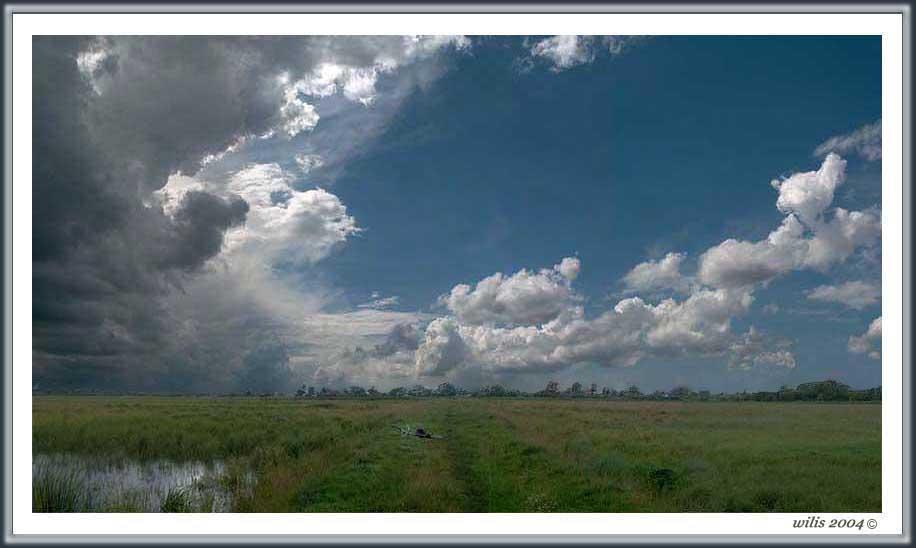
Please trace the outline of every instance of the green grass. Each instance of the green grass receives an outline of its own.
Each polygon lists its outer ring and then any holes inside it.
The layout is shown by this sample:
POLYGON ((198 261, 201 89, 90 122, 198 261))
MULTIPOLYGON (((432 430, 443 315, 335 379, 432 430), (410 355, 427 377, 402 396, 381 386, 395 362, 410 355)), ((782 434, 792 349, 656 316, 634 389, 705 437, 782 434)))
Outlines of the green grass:
MULTIPOLYGON (((161 397, 42 397, 33 397, 33 451, 113 458, 224 461, 226 470, 219 482, 231 495, 234 512, 878 512, 881 508, 880 461, 880 404, 615 402, 587 400, 510 400, 478 399, 305 401, 288 399, 161 397), (390 427, 395 423, 419 425, 447 439, 429 440, 401 436, 390 427)), ((36 482, 35 509, 79 506, 79 478, 57 479, 50 483, 36 482)), ((168 494, 162 510, 181 511, 189 506, 186 494, 168 494)))
POLYGON ((170 489, 161 502, 160 511, 167 513, 183 513, 192 512, 193 508, 190 495, 186 489, 170 489))
POLYGON ((79 474, 71 470, 61 471, 46 468, 39 471, 33 480, 33 512, 82 512, 88 508, 87 490, 82 478, 79 474))

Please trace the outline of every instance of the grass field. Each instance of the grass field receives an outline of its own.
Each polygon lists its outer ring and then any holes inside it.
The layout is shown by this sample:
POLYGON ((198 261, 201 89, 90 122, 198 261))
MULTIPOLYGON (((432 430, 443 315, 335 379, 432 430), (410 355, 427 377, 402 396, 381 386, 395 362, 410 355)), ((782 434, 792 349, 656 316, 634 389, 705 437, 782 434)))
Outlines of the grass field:
MULTIPOLYGON (((877 512, 881 510, 880 404, 620 402, 546 399, 318 400, 240 398, 39 396, 33 398, 33 455, 73 455, 100 462, 132 461, 220 462, 218 484, 230 495, 232 511, 252 512, 877 512), (391 424, 420 425, 446 439, 423 439, 401 436, 391 424)), ((33 504, 36 510, 86 510, 80 494, 87 480, 75 472, 33 471, 33 504)), ((162 494, 161 510, 209 510, 178 491, 162 494)), ((141 507, 122 501, 101 511, 137 511, 141 507)))

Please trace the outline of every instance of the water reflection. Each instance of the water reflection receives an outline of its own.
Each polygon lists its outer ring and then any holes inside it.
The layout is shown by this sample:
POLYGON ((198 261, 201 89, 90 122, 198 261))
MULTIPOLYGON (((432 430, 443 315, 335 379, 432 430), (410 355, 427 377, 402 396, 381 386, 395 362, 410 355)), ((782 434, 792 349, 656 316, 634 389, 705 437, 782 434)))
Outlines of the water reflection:
POLYGON ((33 511, 139 512, 181 511, 188 512, 231 512, 231 495, 221 482, 225 468, 223 462, 174 462, 162 460, 141 462, 125 459, 92 458, 70 455, 39 455, 32 456, 33 511))

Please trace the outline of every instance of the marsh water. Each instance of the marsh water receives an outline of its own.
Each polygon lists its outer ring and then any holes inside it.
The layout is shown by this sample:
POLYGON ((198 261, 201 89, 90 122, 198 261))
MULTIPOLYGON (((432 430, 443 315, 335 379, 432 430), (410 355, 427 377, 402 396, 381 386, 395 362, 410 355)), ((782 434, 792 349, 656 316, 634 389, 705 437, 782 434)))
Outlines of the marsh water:
POLYGON ((162 511, 227 512, 231 510, 231 495, 221 481, 225 468, 222 462, 177 462, 158 460, 142 462, 128 459, 104 459, 62 454, 46 455, 33 455, 32 469, 33 493, 42 488, 53 496, 59 491, 70 491, 77 502, 75 511, 100 512, 158 512, 162 511))

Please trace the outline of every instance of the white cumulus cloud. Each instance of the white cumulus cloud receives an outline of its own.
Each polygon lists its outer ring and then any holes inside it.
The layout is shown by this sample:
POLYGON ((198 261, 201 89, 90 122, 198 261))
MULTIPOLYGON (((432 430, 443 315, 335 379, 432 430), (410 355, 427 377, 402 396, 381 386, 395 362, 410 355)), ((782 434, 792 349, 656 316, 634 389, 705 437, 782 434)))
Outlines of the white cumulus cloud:
POLYGON ((569 283, 579 274, 579 260, 574 258, 567 258, 552 268, 534 272, 523 269, 510 276, 497 273, 481 280, 473 288, 466 284, 455 285, 450 293, 441 297, 441 302, 464 324, 511 324, 532 325, 547 322, 555 318, 568 307, 573 298, 569 283))
POLYGON ((416 355, 417 375, 444 376, 474 369, 497 375, 517 372, 555 370, 578 364, 625 367, 633 365, 645 358, 708 357, 728 357, 740 350, 740 363, 794 365, 794 359, 785 345, 772 348, 765 346, 769 340, 755 333, 754 345, 744 344, 731 330, 732 319, 747 312, 754 299, 748 290, 696 288, 684 300, 666 299, 651 305, 638 296, 622 300, 614 307, 593 318, 586 317, 579 298, 559 274, 562 263, 551 269, 543 269, 536 273, 523 270, 511 276, 496 274, 479 282, 473 292, 468 285, 458 285, 449 297, 458 297, 448 304, 453 315, 440 318, 431 323, 416 355))
POLYGON ((298 167, 303 174, 307 174, 316 169, 321 168, 324 164, 324 160, 320 155, 314 154, 297 154, 294 158, 298 167))
POLYGON ((828 154, 819 169, 815 171, 797 173, 783 180, 774 180, 771 184, 779 193, 776 206, 783 214, 794 214, 805 224, 810 226, 817 222, 827 207, 832 203, 835 189, 844 182, 845 176, 846 161, 835 154, 828 154))
POLYGON ((796 368, 796 361, 794 355, 788 348, 789 342, 784 340, 773 342, 764 337, 760 331, 751 326, 747 332, 732 345, 729 366, 736 369, 747 370, 761 366, 770 366, 791 369, 796 368))
POLYGON ((552 70, 557 71, 563 70, 594 60, 594 54, 586 38, 574 35, 558 35, 539 41, 531 48, 532 56, 545 58, 553 65, 552 70))
POLYGON ((354 218, 348 215, 346 207, 337 196, 320 188, 301 191, 292 188, 292 177, 276 164, 253 164, 234 174, 229 181, 227 190, 245 199, 250 208, 245 226, 237 228, 227 235, 227 247, 231 250, 247 246, 261 255, 268 254, 276 258, 306 262, 315 262, 327 256, 334 247, 360 231, 354 218))
POLYGON ((850 352, 860 354, 867 354, 869 358, 877 360, 881 359, 882 318, 880 316, 872 321, 865 333, 857 336, 855 335, 849 337, 848 344, 848 348, 850 352))
POLYGON ((716 287, 739 287, 768 282, 778 276, 794 270, 809 269, 823 270, 836 263, 844 261, 858 249, 874 246, 880 239, 880 215, 877 210, 849 211, 838 207, 828 212, 836 187, 843 182, 846 162, 834 154, 829 154, 818 171, 799 173, 781 181, 774 181, 773 185, 779 192, 777 208, 786 215, 779 227, 769 234, 765 240, 752 242, 728 239, 706 251, 700 258, 698 273, 701 282, 716 287))
POLYGON ((879 302, 881 295, 880 288, 873 284, 862 281, 852 281, 837 285, 820 285, 807 293, 807 299, 816 301, 838 303, 854 309, 860 310, 879 302))
POLYGON ((678 253, 670 252, 657 261, 647 261, 639 264, 632 269, 624 276, 623 281, 628 291, 650 291, 668 289, 683 291, 687 289, 688 281, 681 276, 680 267, 686 257, 686 253, 678 253))

